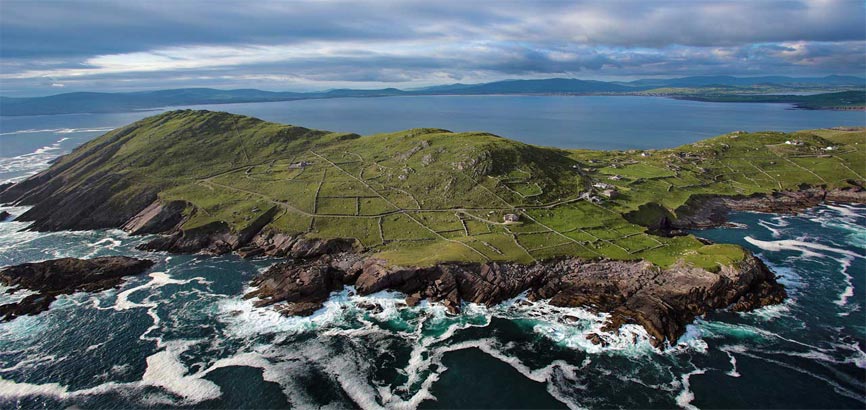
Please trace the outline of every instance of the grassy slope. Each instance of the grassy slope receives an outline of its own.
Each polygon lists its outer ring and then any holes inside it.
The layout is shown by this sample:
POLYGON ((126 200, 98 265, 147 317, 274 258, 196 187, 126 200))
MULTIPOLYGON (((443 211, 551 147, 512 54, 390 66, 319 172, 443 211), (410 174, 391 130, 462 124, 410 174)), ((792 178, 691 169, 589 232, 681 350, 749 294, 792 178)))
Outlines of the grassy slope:
POLYGON ((694 194, 736 195, 796 188, 802 184, 846 187, 848 179, 864 182, 862 164, 866 163, 866 131, 819 130, 788 134, 770 132, 721 136, 678 148, 647 152, 564 150, 536 147, 484 133, 455 133, 434 129, 418 129, 362 137, 270 123, 247 117, 206 111, 175 111, 151 117, 85 144, 59 163, 72 161, 93 147, 119 136, 122 147, 101 167, 109 167, 140 186, 158 187, 164 200, 186 200, 198 209, 183 229, 196 229, 220 221, 239 231, 273 206, 278 208, 277 216, 269 225, 276 230, 318 237, 353 237, 372 252, 395 263, 421 265, 444 261, 516 261, 525 263, 563 255, 623 259, 646 259, 665 267, 681 259, 709 269, 744 257, 743 249, 732 245, 704 245, 691 236, 664 239, 647 233, 645 228, 624 219, 653 221, 663 212, 672 212, 694 194), (597 193, 592 183, 614 184, 622 195, 596 204, 579 198, 585 192, 597 193), (508 225, 501 223, 505 213, 519 214, 522 222, 508 225), (783 143, 791 139, 801 139, 806 145, 794 147, 783 143), (300 161, 308 165, 300 169, 289 166, 300 161))

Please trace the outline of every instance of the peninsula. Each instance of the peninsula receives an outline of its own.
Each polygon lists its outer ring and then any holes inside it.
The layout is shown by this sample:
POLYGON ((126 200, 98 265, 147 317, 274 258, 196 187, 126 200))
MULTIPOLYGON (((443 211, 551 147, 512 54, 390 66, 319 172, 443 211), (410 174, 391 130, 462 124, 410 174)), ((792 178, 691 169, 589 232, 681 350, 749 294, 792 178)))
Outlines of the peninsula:
POLYGON ((863 110, 866 106, 866 79, 860 77, 840 76, 797 78, 774 76, 741 78, 725 76, 701 76, 667 79, 648 79, 625 82, 611 82, 565 78, 522 80, 507 80, 477 84, 452 84, 404 90, 395 88, 373 89, 341 89, 313 92, 267 91, 255 89, 240 89, 226 90, 207 88, 192 88, 110 93, 104 92, 76 92, 36 97, 12 97, 0 96, 0 116, 18 116, 84 113, 126 112, 192 105, 287 101, 316 99, 448 95, 556 95, 657 96, 713 102, 789 103, 800 109, 863 110))
POLYGON ((866 202, 862 164, 866 163, 866 129, 824 129, 785 134, 735 132, 673 149, 645 151, 591 151, 536 147, 482 132, 456 133, 440 129, 416 129, 370 136, 314 130, 220 112, 182 110, 163 113, 115 130, 85 144, 54 162, 49 169, 15 185, 0 187, 0 202, 32 206, 18 221, 32 221, 31 229, 44 231, 122 228, 135 235, 155 234, 142 248, 156 251, 286 257, 253 281, 257 305, 273 305, 288 314, 311 314, 333 291, 351 284, 362 295, 390 288, 404 292, 410 305, 426 299, 458 312, 462 302, 495 304, 523 293, 562 306, 583 306, 610 313, 609 329, 628 323, 643 324, 657 345, 675 341, 695 317, 714 309, 748 310, 781 301, 786 294, 766 265, 737 245, 706 243, 685 230, 722 224, 728 209, 793 212, 827 201, 866 202))

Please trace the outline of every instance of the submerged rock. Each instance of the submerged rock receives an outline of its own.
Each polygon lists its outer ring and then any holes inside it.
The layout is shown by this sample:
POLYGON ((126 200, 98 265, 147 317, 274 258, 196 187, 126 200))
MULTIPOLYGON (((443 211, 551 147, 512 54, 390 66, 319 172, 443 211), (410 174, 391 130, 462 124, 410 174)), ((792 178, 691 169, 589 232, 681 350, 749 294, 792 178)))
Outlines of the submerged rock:
POLYGON ((0 305, 0 314, 3 320, 10 320, 22 315, 34 315, 47 310, 57 295, 74 293, 79 291, 96 292, 120 285, 123 281, 122 277, 141 274, 155 263, 147 260, 121 256, 112 256, 89 259, 65 258, 35 263, 27 263, 0 269, 0 283, 10 287, 9 294, 24 288, 39 293, 25 297, 20 302, 0 305))

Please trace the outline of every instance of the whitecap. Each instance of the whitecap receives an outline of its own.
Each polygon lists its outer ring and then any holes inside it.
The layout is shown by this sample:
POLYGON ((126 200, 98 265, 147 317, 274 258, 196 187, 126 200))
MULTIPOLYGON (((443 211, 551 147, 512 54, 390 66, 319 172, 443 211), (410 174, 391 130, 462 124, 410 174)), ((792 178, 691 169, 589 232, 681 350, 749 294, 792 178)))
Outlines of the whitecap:
POLYGON ((181 362, 178 356, 196 342, 183 340, 164 343, 165 349, 146 357, 147 366, 141 380, 141 384, 160 387, 176 395, 183 397, 185 401, 191 404, 221 397, 221 390, 216 384, 197 375, 187 375, 187 369, 181 362))
POLYGON ((791 305, 795 302, 790 298, 781 303, 772 305, 768 305, 749 312, 737 312, 743 316, 750 316, 758 318, 763 321, 769 322, 789 315, 791 311, 791 305))
POLYGON ((821 251, 854 257, 863 257, 855 252, 844 249, 837 248, 818 243, 802 241, 803 240, 788 240, 764 241, 756 239, 747 235, 744 239, 751 244, 763 250, 770 251, 775 251, 790 250, 800 252, 805 256, 818 258, 827 257, 829 256, 815 251, 821 251))
POLYGON ((51 161, 59 156, 62 152, 60 144, 69 138, 62 138, 50 145, 41 147, 33 152, 12 157, 0 158, 0 174, 24 174, 15 177, 9 178, 0 182, 0 183, 17 182, 37 173, 48 167, 51 161))
POLYGON ((859 213, 856 211, 861 211, 864 209, 849 206, 845 206, 840 204, 825 204, 826 207, 833 210, 837 212, 843 216, 851 218, 866 218, 866 216, 859 213))
POLYGON ((75 133, 104 132, 110 131, 115 128, 109 127, 97 127, 95 128, 66 128, 44 129, 26 129, 0 133, 0 136, 7 135, 14 135, 38 133, 70 134, 75 133))
POLYGON ((737 370, 737 362, 736 357, 733 353, 739 353, 744 352, 748 349, 742 345, 725 345, 727 346, 722 346, 718 349, 724 352, 728 355, 731 366, 731 370, 730 370, 724 374, 738 379, 741 375, 737 370))
POLYGON ((706 370, 704 369, 697 368, 684 374, 681 379, 682 390, 675 398, 677 405, 682 408, 691 410, 698 408, 690 403, 695 399, 694 393, 690 389, 690 380, 692 376, 705 374, 706 370))
MULTIPOLYGON (((842 266, 841 273, 842 273, 845 287, 843 291, 840 293, 839 297, 835 302, 838 306, 842 307, 846 306, 850 297, 854 296, 854 291, 853 276, 848 271, 854 259, 849 257, 850 258, 844 258, 839 260, 842 266)), ((840 315, 846 316, 847 312, 840 312, 840 315)))

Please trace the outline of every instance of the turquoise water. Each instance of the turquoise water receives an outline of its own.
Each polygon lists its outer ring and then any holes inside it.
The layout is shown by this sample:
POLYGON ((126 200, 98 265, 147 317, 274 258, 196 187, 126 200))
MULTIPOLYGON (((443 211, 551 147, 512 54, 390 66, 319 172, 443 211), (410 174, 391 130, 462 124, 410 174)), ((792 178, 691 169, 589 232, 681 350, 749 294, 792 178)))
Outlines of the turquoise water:
POLYGON ((601 325, 604 316, 579 309, 510 302, 493 308, 467 305, 463 314, 449 317, 441 306, 397 307, 403 296, 386 292, 366 297, 352 296, 349 290, 334 294, 323 310, 308 318, 288 318, 240 299, 250 278, 276 261, 188 255, 147 254, 132 249, 145 238, 131 238, 119 231, 52 233, 17 232, 23 223, 0 224, 0 265, 65 256, 86 257, 121 254, 153 258, 159 262, 149 274, 131 279, 118 290, 61 297, 47 313, 0 324, 0 408, 56 408, 76 405, 82 408, 174 407, 213 408, 333 407, 338 408, 492 408, 515 407, 556 408, 612 407, 641 408, 699 407, 862 408, 866 403, 866 327, 864 323, 866 265, 864 259, 866 208, 834 205, 816 208, 798 217, 743 213, 733 216, 742 229, 716 229, 699 233, 714 240, 738 243, 753 250, 778 273, 792 296, 786 303, 750 313, 719 312, 698 320, 676 344, 660 351, 651 347, 642 328, 630 326, 615 334, 605 334, 612 346, 603 349, 589 343, 584 336, 601 325), (362 302, 380 305, 380 312, 360 309, 362 302))
MULTIPOLYGON (((67 256, 127 255, 151 258, 158 262, 147 274, 128 280, 121 288, 93 294, 62 296, 47 313, 0 324, 0 408, 276 408, 280 407, 377 408, 589 408, 606 407, 647 408, 693 407, 710 408, 863 408, 866 404, 866 208, 830 204, 794 217, 741 213, 732 218, 742 226, 697 232, 711 240, 741 244, 757 253, 780 277, 792 297, 784 304, 749 313, 718 312, 698 320, 678 342, 660 351, 651 347, 643 330, 633 325, 603 336, 611 343, 604 350, 586 341, 585 335, 600 328, 605 315, 516 300, 493 308, 468 305, 460 316, 448 316, 442 307, 431 305, 398 309, 402 295, 385 292, 364 298, 347 291, 333 294, 325 308, 309 318, 286 318, 241 298, 250 279, 276 260, 144 253, 133 248, 148 238, 129 237, 120 231, 40 233, 20 231, 24 223, 0 223, 0 266, 67 256), (358 305, 373 303, 381 308, 369 312, 358 305)), ((707 104, 662 99, 618 97, 548 97, 556 101, 534 101, 532 97, 430 97, 426 100, 378 99, 337 100, 212 107, 316 127, 371 132, 415 126, 435 126, 461 130, 460 121, 471 124, 471 109, 477 109, 478 128, 547 145, 597 144, 596 149, 613 146, 674 145, 734 129, 777 128, 772 121, 786 122, 787 129, 837 125, 864 125, 862 114, 787 110, 777 105, 707 104), (521 135, 520 123, 552 117, 560 109, 563 122, 541 134, 521 135), (660 125, 643 134, 623 135, 622 130, 636 128, 650 116, 660 125), (396 104, 408 106, 391 123, 383 111, 396 104), (353 104, 364 104, 367 115, 342 115, 353 104), (591 120, 620 116, 620 128, 591 120), (570 127, 598 127, 604 131, 564 132, 570 127), (568 107, 586 103, 595 116, 568 107), (520 110, 492 110, 501 104, 521 106, 520 110), (698 106, 667 119, 684 104, 698 106), (496 119, 511 115, 517 127, 496 119), (465 117, 447 115, 456 106, 465 117), (304 114, 330 106, 317 116, 304 114), (418 113, 431 105, 429 118, 418 113)), ((147 113, 0 118, 0 180, 18 179, 44 168, 52 158, 109 129, 143 117, 147 113)), ((0 294, 0 304, 25 296, 0 294)), ((14 215, 25 208, 6 207, 14 215)))

